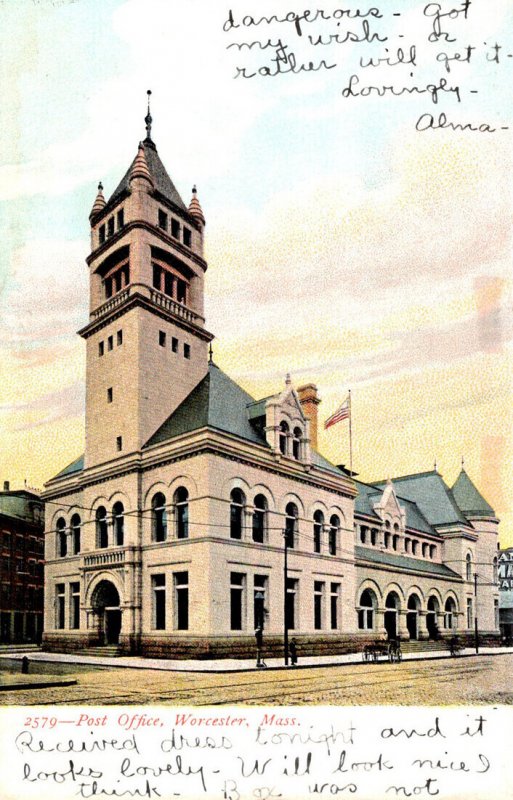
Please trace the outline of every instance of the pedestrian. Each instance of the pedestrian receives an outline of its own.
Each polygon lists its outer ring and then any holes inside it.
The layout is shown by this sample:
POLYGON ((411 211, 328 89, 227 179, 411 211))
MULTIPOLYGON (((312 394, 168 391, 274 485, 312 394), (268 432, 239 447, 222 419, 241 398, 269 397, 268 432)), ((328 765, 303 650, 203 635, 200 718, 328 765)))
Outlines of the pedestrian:
POLYGON ((262 658, 263 640, 263 631, 260 626, 255 629, 256 649, 257 656, 256 667, 261 668, 266 666, 262 658))
POLYGON ((295 638, 292 638, 289 645, 289 652, 291 661, 291 665, 296 665, 298 660, 297 651, 297 644, 295 638))

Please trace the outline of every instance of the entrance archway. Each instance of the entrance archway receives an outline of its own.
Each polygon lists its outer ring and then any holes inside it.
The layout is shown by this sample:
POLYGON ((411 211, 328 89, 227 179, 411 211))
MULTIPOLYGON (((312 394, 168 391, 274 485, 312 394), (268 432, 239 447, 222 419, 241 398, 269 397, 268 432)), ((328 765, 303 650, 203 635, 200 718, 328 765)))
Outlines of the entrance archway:
POLYGON ((400 603, 398 595, 394 592, 390 592, 387 596, 385 603, 384 625, 389 639, 396 639, 398 628, 397 619, 400 603))
POLYGON ((420 608, 420 599, 416 594, 412 594, 408 599, 407 608, 407 626, 410 638, 410 640, 418 639, 418 612, 420 608))
POLYGON ((97 617, 98 623, 98 639, 100 645, 118 644, 121 626, 122 613, 120 607, 120 600, 118 591, 112 582, 103 579, 95 588, 92 596, 91 603, 94 613, 97 617))
POLYGON ((435 640, 439 638, 438 617, 440 609, 438 599, 434 596, 430 596, 428 600, 427 609, 426 622, 429 638, 435 640))

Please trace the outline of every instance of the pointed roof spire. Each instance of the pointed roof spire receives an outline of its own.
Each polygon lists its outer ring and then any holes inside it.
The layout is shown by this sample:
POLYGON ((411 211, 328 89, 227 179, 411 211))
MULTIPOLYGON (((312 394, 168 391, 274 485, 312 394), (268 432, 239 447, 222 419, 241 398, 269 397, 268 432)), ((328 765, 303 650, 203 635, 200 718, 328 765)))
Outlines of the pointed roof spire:
POLYGON ((199 221, 200 223, 205 224, 205 220, 201 206, 197 197, 197 189, 195 184, 192 189, 192 197, 188 208, 189 214, 199 221))
POLYGON ((290 386, 291 384, 291 378, 290 373, 287 373, 286 375, 285 382, 286 386, 290 386))
POLYGON ((106 203, 105 198, 103 194, 103 186, 100 180, 98 187, 98 191, 92 208, 90 214, 90 219, 100 212, 105 207, 106 203))
POLYGON ((146 132, 146 142, 152 142, 151 134, 152 118, 150 110, 150 99, 152 92, 151 90, 147 90, 147 114, 145 118, 146 132))
POLYGON ((143 143, 140 141, 137 155, 132 166, 129 179, 130 183, 134 178, 142 178, 147 180, 153 188, 154 184, 147 162, 143 143))
POLYGON ((495 512, 488 502, 485 500, 462 467, 460 474, 452 488, 452 494, 459 508, 467 517, 474 516, 495 516, 495 512))
POLYGON ((212 342, 210 342, 209 345, 209 364, 212 364, 213 362, 213 349, 212 342))

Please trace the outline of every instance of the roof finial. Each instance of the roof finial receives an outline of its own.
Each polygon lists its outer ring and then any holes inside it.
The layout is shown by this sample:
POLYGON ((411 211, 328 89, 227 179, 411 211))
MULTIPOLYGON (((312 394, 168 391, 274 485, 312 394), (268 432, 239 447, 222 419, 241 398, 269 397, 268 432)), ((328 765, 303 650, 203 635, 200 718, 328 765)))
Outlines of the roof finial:
POLYGON ((434 471, 437 472, 437 462, 435 457, 434 464, 434 471))
POLYGON ((150 111, 150 99, 152 92, 151 90, 147 90, 148 101, 147 102, 147 114, 145 118, 146 130, 146 138, 151 141, 151 131, 152 119, 150 111))
POLYGON ((287 373, 286 376, 285 381, 285 383, 288 387, 291 383, 291 378, 290 373, 287 373))
POLYGON ((212 342, 210 342, 209 345, 209 364, 212 364, 213 362, 213 349, 212 342))
POLYGON ((463 471, 464 468, 464 457, 462 454, 461 461, 461 467, 463 471))

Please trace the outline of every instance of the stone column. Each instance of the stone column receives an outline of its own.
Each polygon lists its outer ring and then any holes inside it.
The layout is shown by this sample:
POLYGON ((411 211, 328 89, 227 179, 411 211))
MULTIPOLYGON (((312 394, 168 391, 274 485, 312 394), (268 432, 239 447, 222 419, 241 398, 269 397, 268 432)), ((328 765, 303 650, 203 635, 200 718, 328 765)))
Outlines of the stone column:
POLYGON ((375 613, 375 630, 378 635, 382 635, 385 631, 385 625, 384 620, 385 608, 376 608, 375 613))
POLYGON ((429 639, 429 634, 427 626, 427 612, 424 610, 419 610, 417 613, 417 631, 419 639, 429 639))
POLYGON ((407 626, 407 609, 401 609, 397 611, 397 631, 400 638, 405 640, 409 640, 410 636, 407 626))

